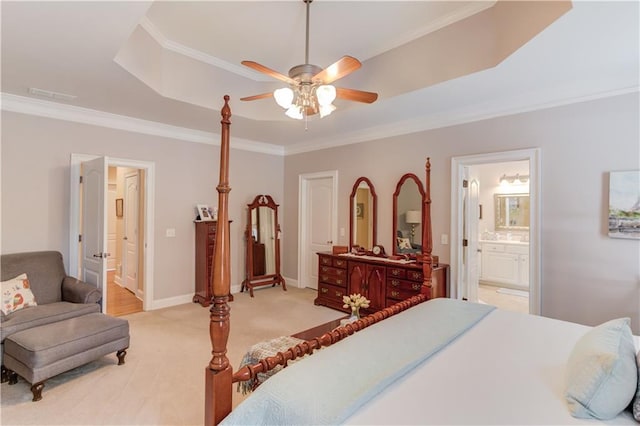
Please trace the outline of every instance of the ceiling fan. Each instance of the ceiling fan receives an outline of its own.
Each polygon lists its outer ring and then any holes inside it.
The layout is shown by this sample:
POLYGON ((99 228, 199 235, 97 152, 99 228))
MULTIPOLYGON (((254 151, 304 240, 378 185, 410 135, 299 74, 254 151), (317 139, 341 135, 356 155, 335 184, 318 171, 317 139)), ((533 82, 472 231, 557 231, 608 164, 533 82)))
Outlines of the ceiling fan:
POLYGON ((306 30, 305 63, 291 68, 286 76, 254 61, 241 61, 243 65, 289 84, 289 87, 278 89, 272 92, 241 98, 242 101, 250 101, 267 98, 273 96, 278 104, 286 110, 286 115, 292 118, 301 119, 320 113, 320 117, 325 117, 337 108, 331 103, 337 98, 364 103, 374 103, 377 99, 379 94, 354 89, 340 88, 330 85, 335 81, 346 76, 361 67, 360 61, 350 56, 344 56, 336 62, 324 69, 320 67, 309 63, 309 13, 310 3, 314 0, 303 0, 306 5, 306 30))

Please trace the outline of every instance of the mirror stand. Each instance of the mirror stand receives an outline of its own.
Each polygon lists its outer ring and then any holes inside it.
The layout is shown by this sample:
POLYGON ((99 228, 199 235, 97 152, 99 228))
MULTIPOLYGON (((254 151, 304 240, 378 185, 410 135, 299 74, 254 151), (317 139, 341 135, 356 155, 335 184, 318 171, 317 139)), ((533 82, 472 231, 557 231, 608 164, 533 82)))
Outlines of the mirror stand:
POLYGON ((253 291, 254 287, 282 285, 283 290, 286 291, 286 284, 280 273, 280 226, 278 222, 277 210, 278 206, 270 195, 257 195, 252 203, 248 204, 247 225, 245 233, 246 249, 245 267, 246 275, 241 287, 241 293, 248 289, 251 297, 254 297, 253 291))

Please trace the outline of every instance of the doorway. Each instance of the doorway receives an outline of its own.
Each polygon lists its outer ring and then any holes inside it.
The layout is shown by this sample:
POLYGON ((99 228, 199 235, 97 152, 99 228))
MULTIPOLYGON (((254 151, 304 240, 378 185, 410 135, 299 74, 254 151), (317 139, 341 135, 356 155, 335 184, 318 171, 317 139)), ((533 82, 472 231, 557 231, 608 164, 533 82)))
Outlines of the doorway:
POLYGON ((316 252, 331 251, 332 246, 337 239, 337 184, 338 176, 337 171, 328 171, 308 174, 299 175, 299 193, 298 242, 299 246, 298 269, 298 287, 317 289, 318 281, 318 259, 316 252))
POLYGON ((452 206, 453 218, 451 226, 452 242, 451 252, 452 266, 451 297, 496 305, 506 309, 535 314, 540 313, 539 195, 539 149, 531 149, 452 158, 452 206))
POLYGON ((94 285, 103 290, 102 307, 103 312, 111 313, 110 304, 123 305, 122 295, 130 296, 124 299, 142 306, 142 310, 152 310, 153 290, 153 210, 147 207, 153 205, 154 185, 155 176, 153 163, 143 161, 78 154, 72 154, 70 170, 70 241, 68 270, 82 278, 85 267, 83 253, 82 235, 86 232, 82 213, 86 208, 82 193, 84 188, 80 178, 83 164, 95 159, 103 164, 104 204, 94 207, 105 218, 103 226, 96 226, 97 232, 95 240, 100 241, 91 249, 99 255, 90 255, 102 260, 94 285), (123 243, 125 215, 129 218, 127 227, 134 235, 134 246, 129 248, 123 243), (125 196, 125 176, 129 187, 125 196), (130 260, 122 260, 128 250, 130 260), (128 263, 129 267, 122 270, 122 263, 128 263), (133 291, 125 290, 125 286, 131 287, 133 291))

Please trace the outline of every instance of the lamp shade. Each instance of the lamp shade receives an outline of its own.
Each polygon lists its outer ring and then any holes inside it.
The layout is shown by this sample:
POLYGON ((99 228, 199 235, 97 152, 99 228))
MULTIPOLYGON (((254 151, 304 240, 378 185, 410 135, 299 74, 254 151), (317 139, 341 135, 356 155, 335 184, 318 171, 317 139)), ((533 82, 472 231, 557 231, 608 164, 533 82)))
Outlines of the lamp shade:
POLYGON ((293 91, 289 88, 281 88, 274 91, 273 95, 278 105, 285 109, 291 107, 294 95, 293 91))
POLYGON ((318 104, 322 106, 329 105, 335 100, 336 96, 336 90, 334 86, 330 85, 321 85, 316 89, 316 93, 318 104))
POLYGON ((409 224, 417 224, 422 222, 421 213, 420 211, 414 210, 410 210, 406 212, 405 222, 409 224))

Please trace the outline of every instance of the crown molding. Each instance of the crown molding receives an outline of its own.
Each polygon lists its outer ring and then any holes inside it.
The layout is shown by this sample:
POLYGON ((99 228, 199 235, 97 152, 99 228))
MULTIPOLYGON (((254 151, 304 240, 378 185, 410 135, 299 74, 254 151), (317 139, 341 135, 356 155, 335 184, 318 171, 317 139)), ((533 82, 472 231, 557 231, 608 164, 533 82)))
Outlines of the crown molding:
POLYGON ((145 16, 139 22, 140 27, 146 31, 162 48, 221 69, 225 70, 240 76, 259 82, 272 82, 273 80, 267 76, 250 70, 250 69, 233 64, 203 52, 183 45, 166 38, 154 24, 145 16))
POLYGON ((398 122, 369 128, 344 135, 340 138, 322 139, 317 139, 285 147, 285 156, 303 153, 392 137, 485 120, 500 117, 547 109, 639 92, 639 85, 619 89, 571 97, 567 96, 554 99, 541 99, 544 95, 533 101, 530 93, 509 99, 504 99, 478 104, 462 109, 454 110, 428 116, 421 116, 398 122))
MULTIPOLYGON (((1 97, 1 110, 91 125, 168 138, 191 142, 215 145, 220 145, 220 134, 181 127, 85 108, 11 94, 2 92, 1 97)), ((284 147, 267 143, 231 137, 231 148, 242 150, 282 156, 284 155, 284 147)))
MULTIPOLYGON (((434 115, 417 117, 400 122, 373 127, 343 135, 339 138, 317 139, 285 147, 246 139, 231 137, 231 148, 279 156, 292 155, 382 139, 397 136, 512 115, 639 92, 640 88, 638 85, 586 95, 543 100, 539 95, 539 100, 532 102, 532 96, 526 94, 506 100, 499 100, 434 115)), ((1 93, 1 106, 2 110, 98 126, 204 144, 220 145, 220 134, 164 124, 95 110, 5 93, 1 93)))

